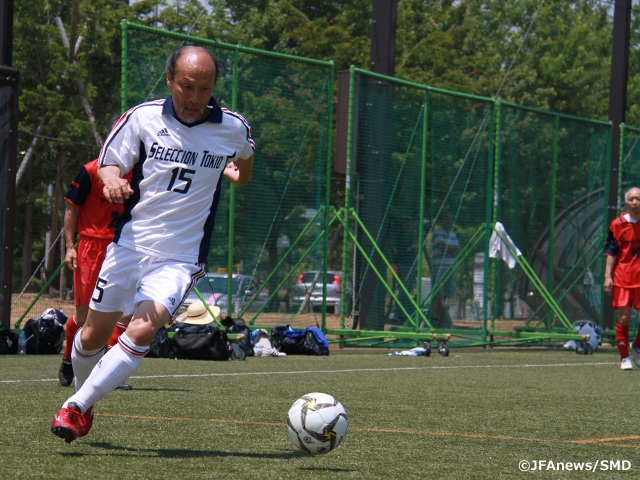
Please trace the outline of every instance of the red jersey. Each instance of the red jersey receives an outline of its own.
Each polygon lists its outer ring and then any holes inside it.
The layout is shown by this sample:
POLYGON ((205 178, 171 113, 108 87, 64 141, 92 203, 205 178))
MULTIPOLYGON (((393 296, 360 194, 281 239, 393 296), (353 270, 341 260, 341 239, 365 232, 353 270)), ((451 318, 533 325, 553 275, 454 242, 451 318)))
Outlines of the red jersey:
MULTIPOLYGON (((79 208, 79 212, 76 229, 81 236, 105 239, 113 238, 114 232, 113 227, 117 218, 124 210, 124 204, 110 204, 103 195, 103 184, 98 178, 98 161, 97 159, 82 166, 66 192, 65 200, 79 208)), ((132 171, 123 177, 131 181, 132 171)))
POLYGON ((614 286, 630 289, 633 288, 640 288, 640 221, 634 223, 627 212, 623 212, 620 216, 612 221, 609 228, 609 232, 604 251, 605 256, 617 256, 617 261, 614 268, 613 277, 613 282, 614 286))

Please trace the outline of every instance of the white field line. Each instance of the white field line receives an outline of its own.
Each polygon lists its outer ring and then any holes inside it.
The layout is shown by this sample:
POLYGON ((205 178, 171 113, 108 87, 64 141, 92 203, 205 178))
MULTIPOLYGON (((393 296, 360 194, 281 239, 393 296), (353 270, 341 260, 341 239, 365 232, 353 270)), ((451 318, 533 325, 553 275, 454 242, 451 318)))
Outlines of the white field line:
MULTIPOLYGON (((593 363, 575 363, 541 364, 505 365, 478 365, 444 366, 408 367, 372 368, 350 369, 322 370, 289 371, 275 372, 251 372, 229 373, 191 374, 179 374, 135 376, 129 377, 133 379, 181 378, 216 377, 237 377, 257 375, 293 375, 308 374, 331 373, 331 374, 342 373, 401 371, 440 370, 475 369, 516 368, 581 367, 588 366, 617 365, 617 362, 597 362, 593 363)), ((18 380, 0 380, 0 384, 13 383, 46 382, 58 382, 58 378, 50 378, 46 379, 18 380)))

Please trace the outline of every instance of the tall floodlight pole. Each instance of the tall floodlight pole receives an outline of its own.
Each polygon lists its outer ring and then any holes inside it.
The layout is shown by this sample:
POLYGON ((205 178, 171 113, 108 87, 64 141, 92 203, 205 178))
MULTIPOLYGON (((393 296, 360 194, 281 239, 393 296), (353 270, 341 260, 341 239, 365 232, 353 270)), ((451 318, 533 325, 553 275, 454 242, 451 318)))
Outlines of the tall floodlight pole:
MULTIPOLYGON (((607 226, 616 217, 618 205, 620 162, 620 141, 621 135, 620 126, 625 120, 628 67, 632 0, 615 0, 610 85, 609 119, 612 123, 612 129, 609 179, 607 205, 607 226)), ((603 301, 603 326, 607 329, 613 328, 613 309, 611 299, 603 301)))
MULTIPOLYGON (((384 251, 389 247, 387 227, 381 223, 384 218, 390 191, 390 183, 384 180, 392 177, 385 172, 390 168, 391 147, 389 143, 388 129, 392 122, 393 113, 392 108, 393 87, 386 82, 370 78, 372 84, 368 91, 372 94, 365 103, 371 111, 366 117, 372 122, 366 129, 360 128, 361 135, 370 135, 365 141, 370 144, 374 153, 367 158, 354 162, 358 180, 363 177, 371 178, 373 170, 377 173, 377 177, 383 181, 376 185, 366 182, 359 183, 357 188, 361 198, 359 215, 369 231, 373 233, 379 247, 384 251)), ((393 76, 395 72, 396 44, 397 0, 372 0, 372 20, 370 62, 370 70, 384 75, 393 76)), ((357 319, 363 329, 382 329, 385 322, 385 307, 384 290, 373 270, 367 264, 362 256, 358 253, 356 262, 357 278, 361 284, 361 289, 357 319)), ((386 271, 378 253, 372 252, 371 260, 379 271, 386 271)))
POLYGON ((17 139, 17 90, 18 72, 11 67, 12 59, 13 25, 13 0, 0 0, 0 325, 8 328, 10 323, 13 236, 14 224, 16 161, 17 139))

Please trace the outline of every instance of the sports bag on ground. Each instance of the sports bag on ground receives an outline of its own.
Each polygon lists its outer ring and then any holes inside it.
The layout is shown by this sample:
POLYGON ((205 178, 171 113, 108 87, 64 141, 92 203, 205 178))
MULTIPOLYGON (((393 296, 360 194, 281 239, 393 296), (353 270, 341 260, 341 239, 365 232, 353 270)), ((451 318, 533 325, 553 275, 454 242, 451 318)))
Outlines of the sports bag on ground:
POLYGON ((147 357, 158 358, 175 358, 172 347, 172 343, 169 338, 167 329, 165 327, 161 327, 156 334, 150 346, 150 349, 146 356, 147 357))
POLYGON ((244 334, 245 338, 237 342, 240 348, 245 354, 247 356, 254 356, 253 346, 251 340, 251 332, 242 318, 233 318, 228 316, 220 321, 227 329, 227 333, 240 334, 244 334))
POLYGON ((18 348, 18 339, 19 335, 3 326, 0 326, 0 354, 17 354, 18 348))
POLYGON ((215 327, 209 325, 205 327, 190 325, 183 328, 177 328, 172 339, 172 347, 175 358, 182 359, 215 360, 228 360, 231 354, 229 345, 227 339, 226 333, 215 327))
POLYGON ((26 349, 26 354, 59 354, 62 349, 63 341, 65 337, 64 326, 67 320, 66 315, 61 311, 53 308, 49 308, 42 313, 37 319, 30 319, 24 324, 23 328, 27 340, 26 349))
POLYGON ((329 355, 329 344, 324 334, 319 328, 309 327, 301 330, 292 328, 290 324, 285 326, 277 326, 272 329, 270 338, 273 347, 289 355, 329 355))

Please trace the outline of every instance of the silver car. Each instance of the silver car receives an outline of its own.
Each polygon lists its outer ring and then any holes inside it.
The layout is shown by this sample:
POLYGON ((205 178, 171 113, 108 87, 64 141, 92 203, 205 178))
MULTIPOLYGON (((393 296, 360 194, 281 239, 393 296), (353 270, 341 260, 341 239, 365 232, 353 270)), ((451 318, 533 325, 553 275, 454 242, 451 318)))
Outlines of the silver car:
MULTIPOLYGON (((196 286, 198 290, 209 305, 215 305, 219 306, 223 315, 227 314, 228 308, 228 274, 224 273, 206 273, 196 286)), ((232 274, 232 292, 233 312, 235 316, 253 299, 258 289, 259 285, 251 276, 239 274, 232 274)), ((251 305, 250 310, 257 311, 266 301, 268 294, 263 290, 251 305)), ((191 291, 182 306, 187 307, 194 302, 199 301, 197 294, 193 291, 191 291)))
POLYGON ((345 289, 347 307, 345 313, 349 316, 353 290, 350 280, 347 278, 345 283, 342 271, 332 270, 326 272, 324 279, 322 274, 318 275, 317 283, 313 286, 313 282, 318 272, 316 271, 309 271, 305 272, 299 276, 292 300, 292 308, 294 311, 299 309, 303 302, 306 294, 312 288, 309 299, 311 308, 316 309, 322 308, 323 282, 326 283, 326 302, 327 312, 333 313, 339 316, 340 312, 342 289, 345 289))

